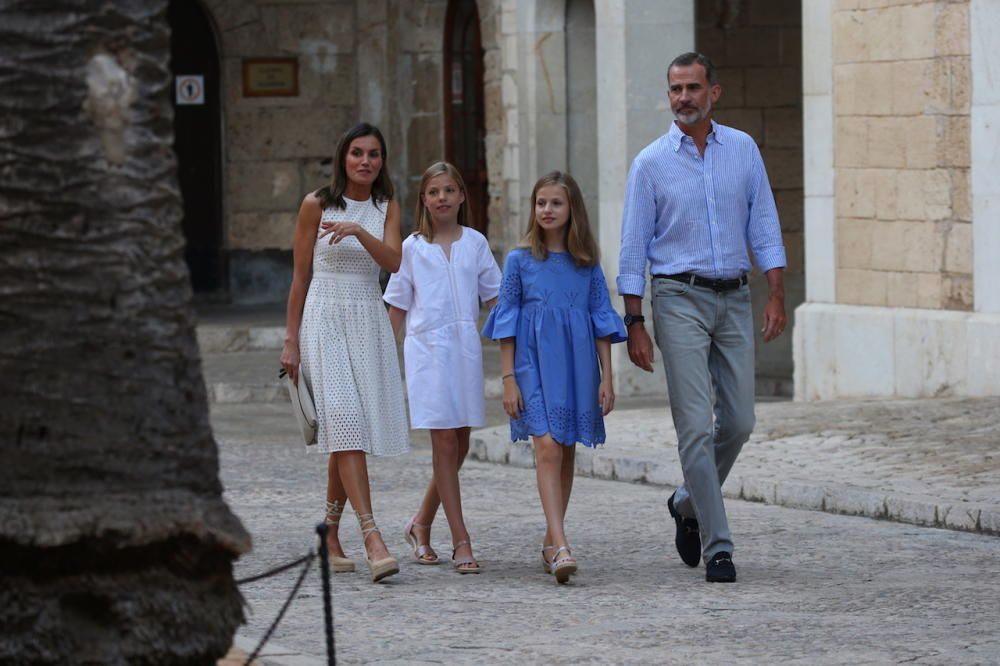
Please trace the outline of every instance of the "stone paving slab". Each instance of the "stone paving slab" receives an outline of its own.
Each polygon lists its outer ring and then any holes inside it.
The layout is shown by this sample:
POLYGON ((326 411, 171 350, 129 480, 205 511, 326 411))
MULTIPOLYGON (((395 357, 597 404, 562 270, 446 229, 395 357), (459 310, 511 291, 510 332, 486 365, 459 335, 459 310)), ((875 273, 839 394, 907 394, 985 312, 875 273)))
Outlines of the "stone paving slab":
MULTIPOLYGON (((810 403, 776 402, 757 404, 757 427, 724 487, 725 496, 784 506, 1000 535, 1000 399, 938 399, 928 400, 810 403)), ((597 478, 675 487, 683 481, 677 456, 676 437, 667 407, 616 410, 607 419, 608 444, 593 451, 578 447, 577 473, 597 478)), ((510 442, 507 425, 474 431, 470 455, 478 460, 529 468, 534 466, 531 444, 510 442)))
MULTIPOLYGON (((402 559, 402 573, 374 586, 364 570, 335 576, 333 582, 338 662, 348 664, 520 664, 524 663, 803 664, 891 663, 978 664, 1000 662, 1000 635, 996 631, 1000 555, 995 537, 738 501, 728 502, 740 579, 735 585, 707 585, 703 568, 691 569, 680 563, 672 547, 673 530, 664 506, 670 491, 656 486, 578 477, 567 519, 568 533, 582 570, 569 586, 558 586, 540 569, 538 549, 544 525, 531 470, 470 461, 462 471, 463 501, 472 539, 485 570, 480 576, 459 576, 447 564, 423 567, 411 561, 401 533, 430 476, 430 452, 421 439, 408 457, 368 459, 376 516, 391 550, 402 559)), ((236 563, 236 576, 248 576, 298 556, 315 545, 314 525, 322 518, 326 459, 299 446, 293 424, 278 405, 215 405, 212 414, 226 499, 253 536, 254 550, 236 563)), ((325 654, 319 576, 312 575, 273 638, 281 650, 305 656, 325 654)), ((262 636, 295 581, 291 573, 241 587, 249 608, 245 636, 262 636)), ((359 560, 363 548, 357 524, 348 517, 341 530, 347 554, 359 560)), ((431 543, 445 556, 449 541, 443 515, 438 515, 431 543)))

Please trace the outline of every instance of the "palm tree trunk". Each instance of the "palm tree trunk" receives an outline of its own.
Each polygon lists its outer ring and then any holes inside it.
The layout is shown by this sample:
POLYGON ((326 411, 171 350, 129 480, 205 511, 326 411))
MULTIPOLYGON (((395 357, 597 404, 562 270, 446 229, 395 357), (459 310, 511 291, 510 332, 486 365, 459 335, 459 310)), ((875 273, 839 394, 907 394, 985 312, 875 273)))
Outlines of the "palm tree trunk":
POLYGON ((208 663, 226 652, 243 612, 232 575, 232 561, 249 548, 249 536, 224 502, 195 337, 180 221, 181 212, 172 144, 171 80, 165 0, 0 0, 0 415, 0 663, 208 663))

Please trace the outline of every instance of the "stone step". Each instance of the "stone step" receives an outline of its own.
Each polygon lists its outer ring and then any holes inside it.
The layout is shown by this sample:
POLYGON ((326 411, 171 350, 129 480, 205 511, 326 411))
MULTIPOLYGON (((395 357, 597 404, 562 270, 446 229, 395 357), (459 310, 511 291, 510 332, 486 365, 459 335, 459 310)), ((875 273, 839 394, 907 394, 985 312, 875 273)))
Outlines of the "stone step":
POLYGON ((283 346, 285 331, 284 326, 258 326, 235 324, 205 324, 197 326, 197 339, 202 355, 230 353, 272 351, 276 359, 283 346))
MULTIPOLYGON (((203 374, 210 404, 268 403, 283 402, 289 400, 285 380, 278 378, 280 348, 265 350, 234 350, 221 352, 203 353, 202 360, 203 374)), ((502 397, 503 387, 499 375, 499 348, 494 345, 484 345, 484 362, 485 378, 484 393, 488 401, 502 397)))

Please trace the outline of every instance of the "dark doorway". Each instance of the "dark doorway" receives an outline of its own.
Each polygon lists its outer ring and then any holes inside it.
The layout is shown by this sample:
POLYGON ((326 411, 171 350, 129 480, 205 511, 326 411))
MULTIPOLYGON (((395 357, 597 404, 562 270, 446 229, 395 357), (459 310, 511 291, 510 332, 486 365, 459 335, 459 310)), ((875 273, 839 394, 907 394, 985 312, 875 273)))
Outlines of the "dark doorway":
POLYGON ((193 290, 198 294, 223 293, 226 289, 226 270, 223 241, 221 154, 221 117, 219 59, 213 28, 200 3, 195 0, 169 0, 168 18, 171 29, 171 68, 175 78, 171 93, 174 103, 174 147, 178 162, 178 174, 183 203, 183 229, 186 241, 185 259, 189 268, 193 290), (180 91, 176 89, 177 77, 190 77, 181 82, 180 91))
POLYGON ((485 141, 483 79, 483 50, 481 44, 479 17, 475 0, 449 0, 446 18, 444 43, 445 139, 446 159, 455 165, 465 181, 473 226, 486 235, 488 227, 488 182, 485 153, 485 141))

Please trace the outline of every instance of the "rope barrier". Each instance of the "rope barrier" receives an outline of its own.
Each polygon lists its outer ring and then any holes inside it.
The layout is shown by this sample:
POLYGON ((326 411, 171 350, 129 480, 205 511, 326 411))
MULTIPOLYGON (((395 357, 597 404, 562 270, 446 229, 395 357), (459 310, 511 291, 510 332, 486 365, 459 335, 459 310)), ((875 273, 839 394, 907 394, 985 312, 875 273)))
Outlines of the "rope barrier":
POLYGON ((308 554, 298 559, 256 575, 236 580, 236 585, 241 585, 270 577, 283 572, 305 562, 305 561, 315 557, 315 553, 311 551, 308 554))
POLYGON ((320 570, 323 590, 324 616, 328 662, 331 666, 336 663, 335 654, 333 619, 327 547, 326 543, 327 525, 322 523, 315 528, 320 540, 318 548, 295 560, 278 566, 261 573, 237 580, 235 584, 240 585, 268 578, 302 565, 302 569, 293 587, 274 620, 243 665, 250 666, 271 637, 298 593, 318 553, 320 561, 320 570))

